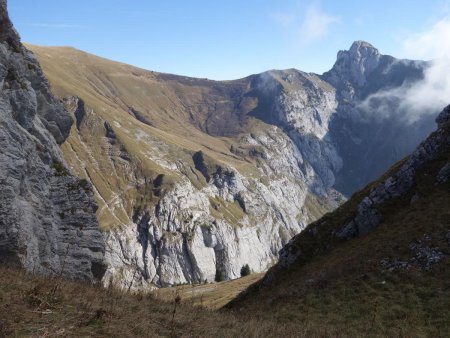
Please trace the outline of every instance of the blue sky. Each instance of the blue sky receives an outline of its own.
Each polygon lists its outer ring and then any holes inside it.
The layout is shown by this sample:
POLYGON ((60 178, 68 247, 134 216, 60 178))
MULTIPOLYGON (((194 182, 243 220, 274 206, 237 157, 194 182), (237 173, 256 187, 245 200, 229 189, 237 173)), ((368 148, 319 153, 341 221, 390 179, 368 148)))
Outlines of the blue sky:
POLYGON ((438 0, 407 1, 403 0, 378 1, 328 0, 316 1, 284 0, 229 0, 225 1, 175 0, 76 0, 9 0, 9 9, 11 17, 24 42, 42 45, 69 45, 101 56, 157 71, 215 79, 233 79, 271 69, 297 68, 306 71, 321 73, 329 69, 333 65, 338 49, 348 49, 354 40, 366 40, 378 48, 383 53, 405 58, 432 57, 415 48, 414 38, 433 29, 437 23, 448 20, 450 12, 450 1, 438 0))

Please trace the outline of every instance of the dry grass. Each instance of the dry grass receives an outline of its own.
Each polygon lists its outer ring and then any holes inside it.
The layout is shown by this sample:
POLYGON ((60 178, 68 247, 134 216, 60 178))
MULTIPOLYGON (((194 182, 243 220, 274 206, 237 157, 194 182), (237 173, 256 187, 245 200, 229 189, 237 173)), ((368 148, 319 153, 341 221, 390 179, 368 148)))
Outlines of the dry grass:
POLYGON ((190 299, 184 299, 182 295, 169 301, 163 301, 151 295, 140 294, 132 295, 93 286, 82 283, 34 276, 12 268, 0 267, 0 336, 9 337, 273 337, 277 336, 290 337, 321 337, 339 334, 322 326, 312 328, 309 324, 289 323, 280 323, 270 320, 261 320, 253 318, 248 313, 244 316, 224 311, 212 311, 194 305, 190 299))
MULTIPOLYGON (((434 160, 429 162, 415 174, 415 185, 407 194, 380 205, 378 209, 382 216, 382 223, 372 233, 347 241, 343 241, 332 235, 334 229, 339 229, 352 218, 359 202, 377 182, 375 182, 356 194, 345 204, 334 212, 328 214, 310 227, 317 230, 308 232, 308 228, 294 239, 295 245, 301 249, 302 255, 290 269, 273 269, 272 280, 264 284, 257 283, 229 305, 230 308, 258 314, 258 318, 277 321, 281 323, 289 322, 308 323, 313 326, 321 325, 351 336, 450 337, 450 182, 436 185, 436 175, 450 157, 450 149, 444 147, 441 154, 434 160), (381 262, 385 259, 406 261, 417 260, 417 251, 411 246, 418 243, 438 251, 442 254, 439 262, 427 268, 415 262, 407 269, 398 269, 391 271, 384 269, 381 262), (418 196, 417 202, 411 203, 413 196, 418 196)), ((397 170, 402 162, 392 167, 391 172, 397 170)))
POLYGON ((180 295, 182 299, 188 300, 195 305, 199 305, 211 309, 217 310, 224 306, 252 284, 260 280, 263 274, 259 273, 260 274, 253 274, 240 278, 234 280, 217 283, 212 283, 193 285, 185 285, 169 288, 162 288, 154 291, 153 294, 156 298, 165 301, 169 301, 174 299, 176 295, 180 295))

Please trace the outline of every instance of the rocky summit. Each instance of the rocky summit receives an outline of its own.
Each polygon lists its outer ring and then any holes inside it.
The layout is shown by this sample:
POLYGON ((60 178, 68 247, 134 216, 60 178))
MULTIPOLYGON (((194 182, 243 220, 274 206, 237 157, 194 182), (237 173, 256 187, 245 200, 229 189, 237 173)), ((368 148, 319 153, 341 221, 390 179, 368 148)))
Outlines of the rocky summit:
POLYGON ((58 146, 69 136, 72 119, 59 99, 54 97, 34 55, 23 46, 8 17, 5 0, 1 0, 0 5, 0 171, 0 260, 4 263, 19 265, 29 270, 46 274, 52 274, 88 280, 101 280, 105 271, 104 261, 105 245, 95 215, 96 205, 90 182, 72 176, 58 146))

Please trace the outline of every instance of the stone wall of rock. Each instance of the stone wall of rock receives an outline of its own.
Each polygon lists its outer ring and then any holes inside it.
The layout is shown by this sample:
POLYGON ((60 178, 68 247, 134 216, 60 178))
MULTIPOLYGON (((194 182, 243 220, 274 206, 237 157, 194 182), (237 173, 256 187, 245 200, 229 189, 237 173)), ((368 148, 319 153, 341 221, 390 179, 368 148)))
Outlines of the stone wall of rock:
POLYGON ((103 277, 105 269, 103 261, 104 255, 104 244, 95 215, 96 206, 90 183, 72 176, 67 168, 58 145, 68 136, 72 120, 59 100, 52 95, 47 82, 34 55, 21 45, 19 37, 9 20, 5 0, 0 0, 0 7, 0 260, 5 263, 14 264, 25 267, 28 271, 60 275, 88 280, 97 280, 103 277))

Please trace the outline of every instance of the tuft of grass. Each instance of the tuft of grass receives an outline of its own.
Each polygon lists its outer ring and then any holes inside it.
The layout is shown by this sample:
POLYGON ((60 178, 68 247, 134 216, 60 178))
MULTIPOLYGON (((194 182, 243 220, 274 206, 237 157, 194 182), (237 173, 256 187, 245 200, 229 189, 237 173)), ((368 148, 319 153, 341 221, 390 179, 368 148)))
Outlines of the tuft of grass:
POLYGON ((55 176, 66 176, 70 175, 69 171, 67 169, 60 161, 54 160, 51 166, 54 170, 55 174, 55 176))

